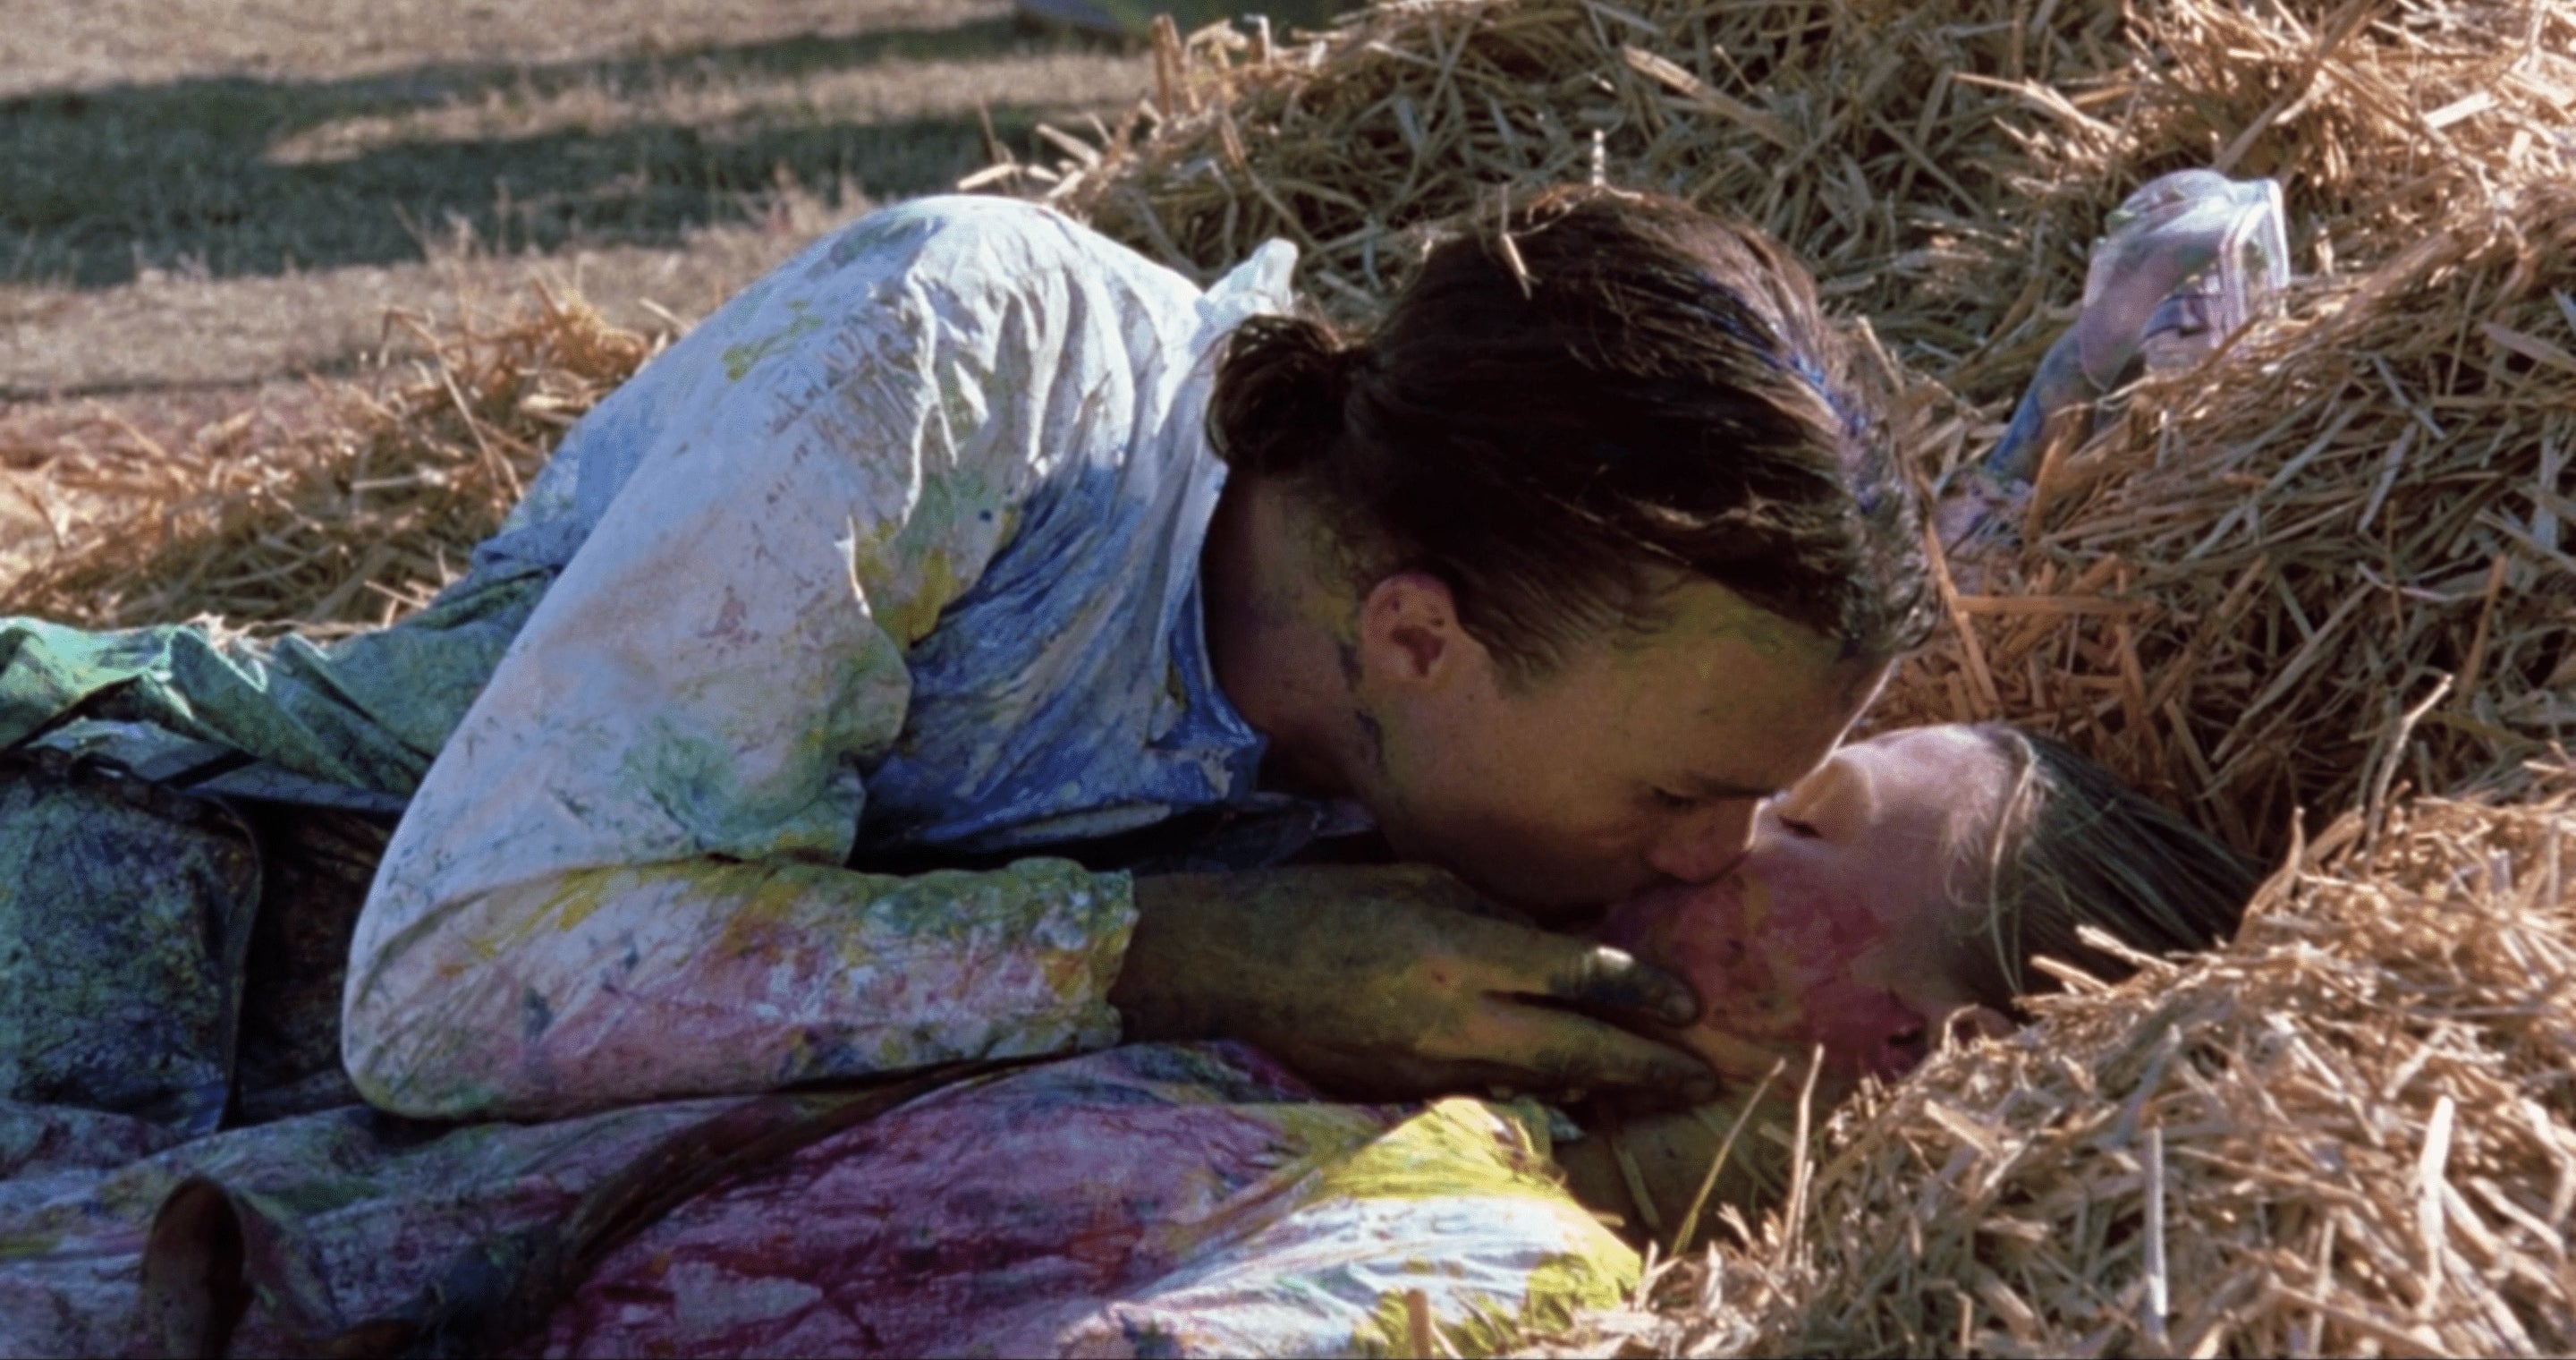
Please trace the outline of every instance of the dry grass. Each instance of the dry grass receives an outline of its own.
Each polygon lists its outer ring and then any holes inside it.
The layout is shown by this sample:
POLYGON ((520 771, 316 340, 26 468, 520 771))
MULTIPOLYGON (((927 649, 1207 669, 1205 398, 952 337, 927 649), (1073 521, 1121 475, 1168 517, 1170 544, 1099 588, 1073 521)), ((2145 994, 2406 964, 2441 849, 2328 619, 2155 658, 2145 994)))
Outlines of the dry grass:
MULTIPOLYGON (((700 317, 826 228, 865 211, 865 198, 837 199, 793 188, 744 199, 742 220, 683 232, 677 244, 582 246, 550 252, 500 253, 453 235, 432 242, 427 258, 410 262, 222 278, 166 273, 111 288, 0 288, 0 445, 9 442, 5 428, 106 406, 150 429, 161 425, 154 412, 175 403, 216 418, 304 388, 306 375, 357 377, 389 360, 423 355, 415 332, 386 324, 391 312, 416 313, 441 332, 455 329, 469 309, 496 310, 535 282, 587 298, 618 325, 649 328, 700 317)), ((183 440, 188 429, 156 431, 183 440)))
POLYGON ((2576 563, 2561 546, 2576 436, 2576 238, 2576 191, 2538 184, 2493 207, 2473 201, 2377 269, 2326 279, 2219 365, 2137 393, 2123 422, 2042 476, 2032 544, 2017 560, 1986 563, 1952 608, 1957 626, 1944 643, 1910 662, 1881 720, 2034 715, 2241 844, 2274 854, 2299 808, 2329 813, 2356 803, 2373 780, 2440 792, 2515 785, 2525 762, 2576 736, 2576 563))
POLYGON ((180 7, 37 5, 0 35, 0 137, 13 173, 1 185, 0 362, 0 606, 109 625, 219 615, 247 625, 343 627, 379 620, 426 594, 496 520, 559 426, 621 374, 566 360, 601 336, 683 326, 808 239, 881 197, 941 188, 1029 130, 1036 117, 1128 102, 1147 80, 1145 58, 1091 42, 1017 32, 1006 0, 736 0, 482 7, 404 3, 359 6, 187 0, 180 7), (532 275, 559 298, 596 301, 511 310, 532 275), (396 495, 380 484, 423 470, 447 482, 396 495), (542 390, 550 425, 512 405, 542 390), (475 412, 476 427, 440 423, 449 404, 475 412))
POLYGON ((462 64, 561 64, 614 59, 639 53, 685 53, 882 29, 954 23, 962 7, 954 0, 588 0, 580 4, 505 4, 492 0, 89 0, 85 3, 33 3, 17 7, 0 33, 0 98, 204 78, 335 80, 462 64))
POLYGON ((2103 4, 2055 6, 2047 23, 2016 28, 1996 6, 1970 0, 1919 6, 1830 3, 1706 7, 1673 0, 1625 8, 1572 0, 1435 0, 1380 8, 1266 64, 1208 39, 1166 56, 1165 96, 1132 138, 1111 144, 1099 165, 1065 164, 1050 196, 1139 248, 1203 276, 1271 234, 1297 241, 1308 253, 1299 278, 1332 311, 1363 317, 1389 293, 1431 227, 1459 213, 1491 208, 1507 188, 1583 180, 1598 165, 1613 183, 1662 189, 1745 214, 1801 251, 1839 305, 1871 318, 1888 344, 1920 365, 1998 348, 1991 398, 2010 387, 2047 339, 2013 296, 2078 268, 2083 234, 2039 222, 1994 221, 2023 157, 2010 131, 2015 95, 1957 78, 1981 70, 2091 70, 2118 47, 2119 10, 2103 4), (1993 276, 2009 269, 2016 286, 1994 297, 1993 276))
POLYGON ((2214 163, 2284 176, 2303 264, 2366 269, 2412 241, 2455 202, 2487 200, 2499 185, 2562 174, 2576 89, 2576 17, 2545 0, 2449 7, 2399 3, 2255 9, 2192 3, 1831 0, 1709 5, 1680 0, 1411 0, 1385 5, 1265 61, 1237 36, 1208 31, 1159 55, 1159 97, 1118 138, 1050 168, 1044 194, 1147 253, 1205 277, 1273 234, 1306 248, 1300 279, 1330 309, 1361 317, 1383 301, 1428 229, 1512 190, 1603 175, 1746 216, 1800 251, 1842 310, 1866 318, 1899 359, 1981 409, 2010 400, 2072 310, 2088 245, 2105 212, 2141 182, 2171 168, 2214 163))
POLYGON ((536 302, 495 323, 436 334, 408 317, 428 355, 375 382, 318 385, 307 416, 281 428, 249 409, 203 427, 175 447, 103 409, 92 422, 47 430, 15 450, 0 444, 0 496, 33 508, 52 543, 0 590, 0 609, 110 627, 208 617, 259 630, 289 625, 314 637, 382 623, 419 606, 463 569, 473 545, 495 529, 564 429, 669 339, 610 325, 584 303, 539 292, 536 302))
MULTIPOLYGON (((50 82, 0 105, 0 150, 13 169, 0 191, 0 278, 26 284, 114 285, 154 270, 219 278, 411 260, 460 222, 498 252, 579 244, 675 244, 684 230, 735 219, 738 198, 767 191, 782 174, 823 190, 846 182, 879 199, 944 188, 988 155, 987 124, 1004 140, 1026 136, 1034 120, 1130 100, 1146 74, 1141 59, 1068 39, 1020 36, 1004 0, 868 6, 812 31, 775 31, 803 9, 782 0, 781 13, 731 39, 666 50, 631 30, 620 43, 551 61, 505 48, 479 60, 439 60, 435 43, 402 68, 384 71, 355 52, 302 55, 313 43, 280 46, 281 60, 154 80, 82 86, 50 82)), ((385 19, 433 8, 393 5, 385 19)))

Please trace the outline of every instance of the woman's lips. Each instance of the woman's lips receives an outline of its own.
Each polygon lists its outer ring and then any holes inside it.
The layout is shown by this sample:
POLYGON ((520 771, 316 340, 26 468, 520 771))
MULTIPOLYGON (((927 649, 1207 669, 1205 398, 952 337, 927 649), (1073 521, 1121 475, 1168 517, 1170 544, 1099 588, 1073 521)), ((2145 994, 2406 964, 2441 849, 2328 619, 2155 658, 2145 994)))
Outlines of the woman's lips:
POLYGON ((1657 963, 1650 948, 1655 928, 1670 912, 1658 898, 1663 894, 1646 894, 1646 896, 1632 896, 1606 913, 1594 937, 1612 948, 1626 950, 1647 963, 1657 963))
POLYGON ((1669 953, 1662 948, 1662 938, 1672 917, 1692 888, 1660 888, 1622 901, 1610 907, 1595 935, 1599 942, 1627 952, 1645 962, 1663 967, 1670 967, 1669 953))

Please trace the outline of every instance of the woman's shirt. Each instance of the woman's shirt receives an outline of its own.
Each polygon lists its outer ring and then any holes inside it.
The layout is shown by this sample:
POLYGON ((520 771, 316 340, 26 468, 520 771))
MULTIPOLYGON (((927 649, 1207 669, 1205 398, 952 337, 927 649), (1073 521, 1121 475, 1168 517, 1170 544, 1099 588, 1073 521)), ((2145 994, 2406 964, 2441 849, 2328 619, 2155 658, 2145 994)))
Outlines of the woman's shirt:
POLYGON ((380 870, 357 936, 344 1008, 346 1060, 369 1098, 406 1114, 538 1117, 625 1101, 744 1091, 943 1061, 1099 1047, 1119 1032, 1107 999, 1134 915, 1126 876, 1039 857, 987 871, 890 876, 845 869, 854 857, 897 851, 986 856, 1135 829, 1187 808, 1249 807, 1262 744, 1215 688, 1201 633, 1196 559, 1223 477, 1201 429, 1217 343, 1244 316, 1286 305, 1287 247, 1267 247, 1210 293, 1045 209, 997 199, 931 199, 876 213, 805 251, 714 314, 581 422, 465 582, 560 571, 423 779, 380 870))
MULTIPOLYGON (((551 1354, 997 1354, 1330 1355, 1407 1349, 1407 1296, 1416 1290, 1450 1348, 1475 1355, 1624 1297, 1639 1274, 1638 1258, 1566 1195, 1554 1170, 1545 1115, 1533 1107, 1456 1099, 1418 1108, 1331 1105, 1247 1047, 1127 1046, 952 1087, 811 1145, 772 1167, 690 1201, 606 1257, 530 1345, 551 1354)), ((216 1136, 141 1158, 158 1130, 116 1117, 0 1106, 0 1353, 126 1353, 138 1333, 138 1257, 156 1205, 188 1175, 213 1177, 244 1215, 244 1274, 253 1302, 232 1343, 236 1354, 299 1353, 312 1341, 397 1312, 475 1243, 561 1217, 589 1189, 667 1134, 729 1107, 706 1101, 640 1107, 536 1126, 479 1125, 424 1139, 375 1111, 343 1110, 216 1136)))

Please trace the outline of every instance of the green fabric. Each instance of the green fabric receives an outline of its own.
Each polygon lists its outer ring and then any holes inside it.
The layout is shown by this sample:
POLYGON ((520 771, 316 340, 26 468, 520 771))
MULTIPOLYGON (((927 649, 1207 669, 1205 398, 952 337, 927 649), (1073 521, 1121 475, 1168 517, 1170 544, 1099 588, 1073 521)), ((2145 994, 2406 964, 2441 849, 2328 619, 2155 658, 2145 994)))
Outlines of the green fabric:
POLYGON ((403 623, 325 645, 290 636, 271 643, 217 643, 196 625, 170 625, 101 633, 25 618, 0 619, 0 751, 13 748, 71 715, 151 723, 180 735, 210 741, 310 778, 393 795, 408 795, 473 701, 553 577, 549 571, 525 571, 462 585, 403 623))
POLYGON ((0 1100, 69 1105, 133 1114, 203 1134, 217 1127, 229 1095, 245 961, 261 880, 258 854, 249 830, 222 807, 42 752, 0 756, 0 1100))

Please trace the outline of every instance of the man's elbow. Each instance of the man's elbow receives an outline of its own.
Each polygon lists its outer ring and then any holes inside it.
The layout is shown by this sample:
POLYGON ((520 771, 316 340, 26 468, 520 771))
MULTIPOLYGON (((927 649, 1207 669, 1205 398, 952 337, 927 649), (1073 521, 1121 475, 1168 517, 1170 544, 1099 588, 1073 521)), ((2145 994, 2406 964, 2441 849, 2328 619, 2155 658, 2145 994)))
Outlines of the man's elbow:
POLYGON ((341 1046, 344 1068, 359 1093, 373 1106, 408 1118, 460 1120, 502 1116, 525 1099, 511 1088, 507 1077, 521 1065, 504 1051, 491 1027, 474 1022, 471 987, 407 987, 396 984, 364 957, 353 959, 350 987, 344 997, 341 1046))

